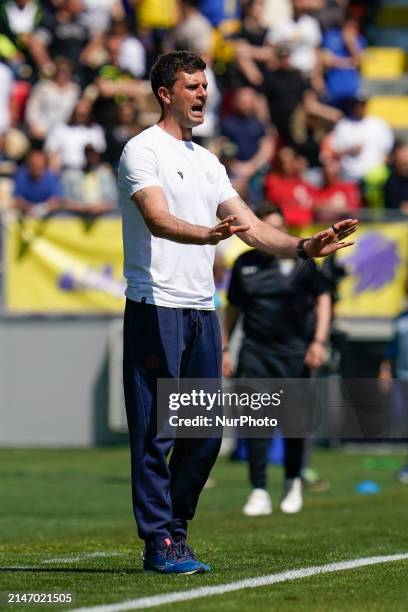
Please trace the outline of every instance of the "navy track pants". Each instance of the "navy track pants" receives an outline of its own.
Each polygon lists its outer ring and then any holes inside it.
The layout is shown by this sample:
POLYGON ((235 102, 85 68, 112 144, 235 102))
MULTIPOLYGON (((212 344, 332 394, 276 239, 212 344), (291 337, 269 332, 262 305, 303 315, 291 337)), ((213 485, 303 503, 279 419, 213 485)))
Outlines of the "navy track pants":
POLYGON ((221 443, 221 438, 167 440, 158 438, 156 432, 157 378, 206 378, 221 379, 221 336, 216 311, 170 308, 132 301, 127 299, 124 320, 124 392, 130 439, 133 510, 138 528, 138 534, 151 547, 158 545, 167 537, 185 537, 187 532, 187 521, 193 519, 199 497, 217 457, 221 443), (166 458, 173 446, 173 450, 168 463, 166 458))

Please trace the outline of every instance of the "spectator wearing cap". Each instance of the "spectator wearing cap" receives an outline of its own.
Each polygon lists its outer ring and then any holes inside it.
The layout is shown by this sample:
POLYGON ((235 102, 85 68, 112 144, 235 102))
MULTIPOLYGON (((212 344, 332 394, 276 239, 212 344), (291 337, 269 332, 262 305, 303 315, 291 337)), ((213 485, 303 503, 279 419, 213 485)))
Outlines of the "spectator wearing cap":
POLYGON ((86 144, 92 144, 96 151, 101 153, 105 151, 106 147, 105 137, 103 128, 99 125, 93 122, 92 115, 92 106, 90 102, 84 99, 80 99, 77 103, 73 112, 71 119, 68 123, 58 125, 49 132, 45 144, 45 149, 52 157, 52 168, 58 170, 68 168, 81 169, 85 167, 86 161, 84 150, 86 144))
POLYGON ((25 164, 20 167, 14 178, 14 207, 25 214, 39 216, 57 209, 59 206, 62 193, 59 177, 48 169, 48 163, 46 154, 39 150, 33 150, 28 153, 25 164))
POLYGON ((408 144, 399 144, 396 148, 394 152, 390 175, 385 185, 384 194, 386 208, 392 210, 398 210, 405 214, 408 214, 408 144))
POLYGON ((389 125, 382 118, 366 115, 368 95, 363 91, 359 91, 355 97, 347 102, 348 115, 340 120, 334 129, 331 145, 334 152, 341 157, 341 170, 344 178, 349 180, 360 181, 370 172, 385 163, 388 155, 392 149, 394 140, 393 133, 389 125))
POLYGON ((85 146, 84 152, 86 163, 84 170, 76 169, 67 169, 62 173, 63 207, 67 211, 84 214, 97 215, 103 214, 117 209, 118 201, 118 193, 116 180, 111 167, 101 161, 101 154, 90 144, 85 146))

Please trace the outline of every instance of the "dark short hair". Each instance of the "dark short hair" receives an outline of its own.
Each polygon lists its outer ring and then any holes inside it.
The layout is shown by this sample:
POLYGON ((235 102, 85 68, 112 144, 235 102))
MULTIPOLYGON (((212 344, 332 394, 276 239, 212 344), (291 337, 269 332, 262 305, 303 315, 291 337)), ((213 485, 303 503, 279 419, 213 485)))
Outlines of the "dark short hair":
POLYGON ((173 86, 177 79, 180 71, 192 74, 198 71, 204 71, 206 67, 206 63, 194 52, 184 51, 176 51, 160 55, 151 70, 150 76, 152 91, 162 107, 162 103, 158 94, 159 87, 165 87, 169 89, 173 86))

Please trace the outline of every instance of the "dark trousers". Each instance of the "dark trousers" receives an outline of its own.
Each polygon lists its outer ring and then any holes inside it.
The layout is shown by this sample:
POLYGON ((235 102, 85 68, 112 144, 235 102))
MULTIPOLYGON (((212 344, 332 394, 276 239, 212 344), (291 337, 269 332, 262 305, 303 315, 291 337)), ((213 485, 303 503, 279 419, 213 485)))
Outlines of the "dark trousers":
MULTIPOLYGON (((285 354, 277 353, 262 346, 258 346, 254 343, 244 341, 239 356, 237 376, 249 378, 301 378, 309 376, 309 372, 304 363, 304 353, 291 353, 285 354)), ((262 438, 247 438, 250 482, 253 488, 266 488, 267 454, 270 440, 262 438)), ((284 466, 285 478, 292 479, 300 476, 302 467, 305 442, 303 438, 284 438, 284 466)))
POLYGON ((220 378, 221 354, 221 337, 218 320, 214 311, 205 311, 162 307, 127 300, 124 321, 124 382, 125 400, 130 439, 133 510, 138 528, 138 534, 149 546, 154 547, 168 537, 185 537, 187 532, 187 521, 193 519, 199 496, 217 457, 221 443, 221 438, 171 440, 158 438, 156 428, 157 390, 157 378, 220 378), (173 446, 173 450, 169 463, 166 458, 173 446))

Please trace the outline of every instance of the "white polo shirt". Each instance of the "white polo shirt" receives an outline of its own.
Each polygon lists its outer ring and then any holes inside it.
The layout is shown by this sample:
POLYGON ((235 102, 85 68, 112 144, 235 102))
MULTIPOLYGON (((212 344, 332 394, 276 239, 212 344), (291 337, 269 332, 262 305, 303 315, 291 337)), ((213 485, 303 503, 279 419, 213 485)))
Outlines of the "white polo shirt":
POLYGON ((211 245, 182 244, 153 236, 147 227, 137 205, 130 199, 133 194, 146 187, 160 186, 165 194, 171 214, 192 224, 213 227, 216 223, 216 213, 219 204, 237 195, 230 183, 224 167, 213 154, 195 143, 178 140, 156 125, 129 140, 123 151, 119 167, 119 182, 120 198, 123 220, 124 262, 124 273, 127 280, 126 296, 131 300, 140 301, 144 298, 147 303, 176 308, 214 309, 213 298, 214 293, 213 270, 215 247, 211 245))

